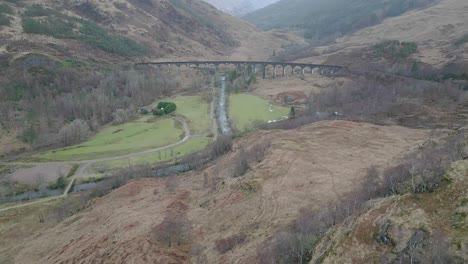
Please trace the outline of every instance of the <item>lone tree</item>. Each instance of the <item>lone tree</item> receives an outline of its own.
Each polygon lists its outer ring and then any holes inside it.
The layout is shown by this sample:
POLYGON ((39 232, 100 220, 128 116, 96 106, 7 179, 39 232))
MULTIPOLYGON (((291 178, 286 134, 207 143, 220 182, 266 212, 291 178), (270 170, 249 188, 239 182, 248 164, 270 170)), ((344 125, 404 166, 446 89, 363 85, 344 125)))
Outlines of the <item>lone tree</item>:
POLYGON ((294 106, 293 105, 290 109, 289 117, 292 118, 294 118, 296 114, 296 110, 294 106))
POLYGON ((162 243, 167 244, 167 247, 179 246, 183 245, 190 240, 192 228, 192 226, 190 222, 185 215, 169 214, 171 215, 166 216, 164 220, 157 226, 153 227, 152 232, 152 238, 156 241, 162 243))

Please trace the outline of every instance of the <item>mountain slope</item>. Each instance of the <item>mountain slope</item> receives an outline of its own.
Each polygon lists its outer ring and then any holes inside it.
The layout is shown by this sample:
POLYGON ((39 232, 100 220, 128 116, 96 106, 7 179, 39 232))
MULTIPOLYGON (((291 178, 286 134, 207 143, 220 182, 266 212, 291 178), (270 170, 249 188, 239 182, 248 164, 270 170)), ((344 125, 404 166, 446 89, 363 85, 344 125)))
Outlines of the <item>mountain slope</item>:
POLYGON ((35 52, 58 56, 68 56, 81 57, 85 59, 115 61, 127 56, 135 60, 139 57, 165 58, 184 57, 212 57, 227 56, 241 45, 244 36, 260 34, 254 27, 239 19, 220 12, 212 6, 201 1, 175 0, 139 0, 121 1, 75 0, 60 2, 49 0, 40 1, 28 0, 5 2, 9 12, 3 15, 9 22, 0 27, 0 51, 15 55, 30 52, 35 52))
POLYGON ((223 11, 234 15, 239 16, 249 13, 274 3, 279 0, 230 0, 232 1, 226 0, 204 0, 213 5, 219 9, 223 11))
POLYGON ((92 263, 98 261, 105 263, 213 263, 260 263, 256 259, 257 251, 270 236, 288 225, 304 207, 316 208, 327 205, 358 186, 368 167, 377 164, 387 167, 410 148, 422 144, 429 136, 429 130, 417 130, 394 126, 381 126, 343 121, 326 121, 292 130, 257 131, 246 137, 238 139, 232 152, 209 165, 203 172, 193 171, 185 174, 164 179, 146 179, 134 181, 97 200, 87 208, 51 229, 43 230, 32 239, 6 249, 14 255, 17 263, 70 262, 92 263), (244 155, 260 145, 266 146, 265 156, 250 163, 251 167, 242 177, 232 177, 238 155, 244 155), (238 236, 238 245, 223 248, 223 240, 238 236), (159 236, 168 232, 169 236, 180 237, 176 241, 159 236), (175 223, 183 234, 170 232, 175 223))
POLYGON ((246 15, 244 18, 264 29, 287 28, 303 31, 306 38, 311 38, 318 39, 330 36, 339 36, 351 31, 368 26, 377 24, 386 17, 397 16, 411 9, 428 5, 436 0, 420 0, 416 1, 406 0, 389 1, 383 0, 360 0, 356 1, 342 0, 282 0, 277 3, 251 13, 246 15))
MULTIPOLYGON (((296 58, 303 57, 300 61, 309 62, 326 63, 357 67, 364 61, 374 61, 386 62, 381 58, 374 58, 372 47, 385 40, 396 40, 417 43, 417 51, 409 57, 410 61, 408 62, 410 70, 414 61, 440 68, 446 67, 447 72, 456 73, 460 71, 468 74, 468 51, 468 45, 463 41, 468 34, 468 20, 466 16, 468 9, 468 2, 461 0, 444 0, 427 8, 419 10, 413 10, 399 16, 385 19, 381 24, 365 28, 339 38, 332 44, 306 48, 296 58)), ((387 61, 394 64, 395 62, 387 61)))
POLYGON ((368 211, 346 224, 337 226, 328 231, 315 248, 314 256, 310 263, 345 263, 351 261, 357 263, 409 263, 411 258, 416 263, 465 263, 468 258, 468 221, 467 217, 468 203, 467 205, 468 195, 466 191, 468 186, 468 161, 460 161, 453 164, 452 168, 446 177, 446 184, 432 194, 411 194, 386 198, 373 202, 368 211))

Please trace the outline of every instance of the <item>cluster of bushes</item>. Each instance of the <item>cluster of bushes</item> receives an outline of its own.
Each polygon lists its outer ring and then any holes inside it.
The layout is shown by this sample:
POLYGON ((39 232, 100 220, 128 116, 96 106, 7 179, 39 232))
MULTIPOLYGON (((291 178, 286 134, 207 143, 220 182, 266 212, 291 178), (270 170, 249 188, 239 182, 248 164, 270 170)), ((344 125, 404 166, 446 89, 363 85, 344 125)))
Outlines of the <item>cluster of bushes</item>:
POLYGON ((247 238, 245 234, 237 234, 226 238, 217 240, 215 242, 215 247, 217 251, 221 254, 224 254, 231 250, 238 245, 239 245, 245 242, 247 238))
POLYGON ((48 8, 45 8, 40 5, 33 5, 28 7, 24 14, 22 25, 24 32, 32 34, 41 34, 63 39, 76 39, 103 50, 123 56, 138 56, 145 55, 147 51, 143 46, 128 38, 121 36, 108 34, 105 29, 90 21, 69 16, 48 8), (74 30, 79 23, 79 32, 74 30))
POLYGON ((12 8, 6 4, 0 4, 0 26, 9 26, 10 24, 10 20, 8 16, 5 14, 13 14, 13 12, 14 12, 12 8))
POLYGON ((172 102, 159 102, 156 108, 156 109, 153 110, 153 114, 156 115, 161 116, 174 112, 177 108, 176 104, 172 102))
POLYGON ((10 19, 6 16, 4 14, 0 14, 0 26, 9 26, 10 24, 10 19))
POLYGON ((91 135, 91 131, 89 126, 86 121, 79 119, 77 119, 72 122, 64 126, 59 130, 58 137, 63 144, 66 145, 70 145, 74 144, 79 143, 85 140, 91 135))
POLYGON ((254 68, 250 65, 245 68, 235 70, 227 72, 226 80, 228 89, 232 92, 238 93, 239 91, 247 89, 252 84, 256 82, 256 74, 254 68))
POLYGON ((0 14, 13 14, 14 12, 13 10, 9 5, 5 4, 0 4, 0 14))
POLYGON ((62 176, 60 176, 57 180, 57 181, 49 185, 49 189, 53 190, 60 189, 65 189, 67 185, 66 179, 62 176))
POLYGON ((34 34, 39 34, 51 36, 55 38, 74 38, 75 34, 73 30, 74 26, 74 23, 58 18, 52 17, 45 20, 37 20, 30 18, 24 18, 22 24, 23 29, 25 33, 34 34))
POLYGON ((417 44, 413 42, 401 42, 397 40, 389 40, 378 44, 374 46, 374 50, 377 56, 384 57, 391 59, 404 59, 409 57, 409 56, 417 51, 417 44))
POLYGON ((468 42, 468 34, 464 36, 456 41, 455 44, 456 46, 460 46, 468 42))

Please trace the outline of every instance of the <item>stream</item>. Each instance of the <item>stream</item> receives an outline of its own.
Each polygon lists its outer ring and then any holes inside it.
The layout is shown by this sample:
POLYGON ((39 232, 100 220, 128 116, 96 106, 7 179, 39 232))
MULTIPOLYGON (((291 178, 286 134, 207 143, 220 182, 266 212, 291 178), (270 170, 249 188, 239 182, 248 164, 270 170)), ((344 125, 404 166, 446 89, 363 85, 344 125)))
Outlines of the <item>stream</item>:
POLYGON ((229 134, 231 131, 228 120, 226 109, 226 77, 222 76, 221 77, 221 86, 219 99, 218 108, 218 120, 222 135, 223 134, 229 134))

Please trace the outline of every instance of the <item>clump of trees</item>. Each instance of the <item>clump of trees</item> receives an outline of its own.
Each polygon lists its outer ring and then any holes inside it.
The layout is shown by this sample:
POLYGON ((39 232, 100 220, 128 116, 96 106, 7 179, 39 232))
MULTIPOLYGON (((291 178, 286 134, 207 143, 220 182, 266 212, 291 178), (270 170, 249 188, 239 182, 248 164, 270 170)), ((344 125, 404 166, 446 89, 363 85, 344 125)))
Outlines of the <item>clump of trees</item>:
POLYGON ((84 121, 80 119, 77 119, 70 123, 71 124, 66 125, 59 130, 58 135, 60 139, 61 142, 65 145, 70 145, 74 144, 79 143, 85 140, 91 135, 91 131, 89 125, 84 121))
POLYGON ((250 65, 246 66, 248 67, 240 67, 237 69, 232 71, 228 71, 226 76, 227 86, 229 90, 230 91, 236 93, 247 90, 250 86, 252 84, 256 82, 256 74, 254 69, 255 68, 250 65))
POLYGON ((251 167, 252 164, 259 163, 263 160, 268 150, 271 146, 271 140, 263 140, 249 147, 245 148, 241 148, 236 154, 231 162, 231 173, 232 177, 240 177, 246 174, 251 167))
POLYGON ((245 234, 236 234, 226 238, 220 239, 216 241, 215 242, 215 248, 220 254, 224 254, 228 252, 237 246, 240 245, 245 242, 247 238, 245 234))
POLYGON ((166 114, 172 113, 172 112, 176 111, 177 107, 175 103, 171 102, 159 102, 157 105, 156 109, 153 110, 153 114, 155 115, 162 116, 166 114))
POLYGON ((117 109, 113 114, 113 123, 116 124, 121 124, 126 122, 130 120, 130 119, 134 114, 131 110, 127 109, 117 109))
POLYGON ((65 189, 67 186, 67 182, 65 178, 66 177, 60 176, 55 182, 49 185, 49 189, 53 189, 51 190, 58 189, 65 189))
POLYGON ((80 136, 71 136, 69 124, 79 119, 86 123, 91 131, 96 131, 100 126, 112 122, 125 122, 142 105, 149 105, 156 97, 167 97, 177 86, 177 82, 166 74, 160 74, 149 69, 128 69, 89 67, 76 67, 72 64, 56 61, 40 55, 29 55, 17 61, 18 67, 12 66, 4 69, 6 75, 11 76, 6 80, 0 81, 0 121, 0 125, 4 131, 16 131, 21 139, 36 148, 47 146, 61 146, 79 141, 86 137, 80 136))
POLYGON ((389 41, 384 41, 378 44, 373 47, 376 55, 380 57, 383 57, 391 59, 404 59, 409 57, 409 56, 417 51, 417 44, 413 42, 401 42, 397 40, 387 40, 389 41))

